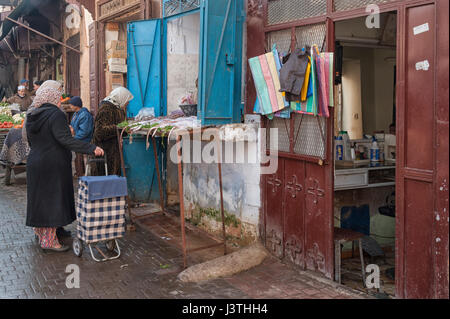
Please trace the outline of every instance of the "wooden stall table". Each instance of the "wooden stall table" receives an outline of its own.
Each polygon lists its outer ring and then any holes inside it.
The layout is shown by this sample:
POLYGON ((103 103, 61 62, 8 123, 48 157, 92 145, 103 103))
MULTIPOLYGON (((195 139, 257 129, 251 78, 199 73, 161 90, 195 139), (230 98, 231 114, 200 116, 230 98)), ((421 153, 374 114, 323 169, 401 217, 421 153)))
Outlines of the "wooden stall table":
MULTIPOLYGON (((157 212, 153 212, 150 214, 160 213, 166 214, 165 209, 162 183, 156 147, 156 137, 165 138, 169 138, 174 135, 176 136, 178 180, 179 189, 180 211, 180 219, 182 238, 183 262, 184 269, 187 267, 187 257, 189 253, 212 248, 223 245, 225 255, 227 254, 226 239, 225 217, 223 196, 222 173, 222 167, 221 163, 222 155, 220 151, 220 143, 217 129, 212 127, 204 127, 198 128, 201 132, 200 136, 203 136, 203 132, 208 129, 213 129, 217 130, 216 140, 218 145, 217 164, 219 177, 220 199, 222 223, 223 242, 193 249, 187 249, 185 217, 183 182, 182 151, 181 145, 183 137, 194 140, 196 135, 193 131, 197 128, 177 128, 175 127, 168 136, 154 129, 133 131, 132 134, 145 135, 147 138, 147 146, 151 137, 153 149, 155 164, 155 169, 157 170, 158 184, 160 195, 160 201, 161 211, 157 212)), ((124 177, 126 177, 125 165, 123 155, 123 135, 126 129, 117 129, 117 135, 120 151, 122 170, 124 177)), ((132 223, 135 217, 131 210, 129 199, 127 199, 128 203, 128 212, 132 223)), ((137 218, 142 218, 150 215, 148 214, 137 218)))

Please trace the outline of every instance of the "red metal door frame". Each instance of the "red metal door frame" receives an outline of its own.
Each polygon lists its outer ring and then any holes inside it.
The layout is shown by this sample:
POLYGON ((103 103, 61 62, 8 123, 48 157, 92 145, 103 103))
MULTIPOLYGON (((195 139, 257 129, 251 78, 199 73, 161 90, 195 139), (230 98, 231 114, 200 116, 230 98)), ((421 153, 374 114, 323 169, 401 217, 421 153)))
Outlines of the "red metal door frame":
MULTIPOLYGON (((448 78, 449 59, 448 32, 449 24, 448 13, 450 3, 446 0, 400 0, 387 3, 379 4, 380 12, 396 11, 398 15, 397 37, 398 41, 397 49, 398 53, 397 62, 400 67, 405 63, 405 47, 401 39, 405 39, 406 8, 429 4, 436 4, 436 72, 435 77, 436 83, 434 93, 435 98, 433 135, 434 141, 432 184, 433 190, 433 211, 439 214, 440 218, 436 218, 433 223, 433 238, 440 240, 432 242, 434 272, 432 280, 434 284, 434 298, 449 298, 449 276, 448 259, 449 255, 448 236, 448 225, 449 195, 448 184, 449 178, 448 157, 449 135, 449 106, 448 101, 449 95, 448 78)), ((315 17, 266 27, 268 0, 247 1, 252 5, 252 11, 248 12, 253 21, 253 27, 247 36, 247 42, 259 38, 265 33, 323 22, 327 22, 327 44, 330 51, 334 50, 334 22, 366 16, 365 8, 361 8, 338 13, 332 10, 334 0, 327 0, 327 16, 315 17)), ((396 262, 399 270, 396 275, 397 297, 403 298, 407 296, 405 287, 403 282, 405 274, 404 265, 404 252, 400 251, 397 255, 396 262)), ((397 75, 397 108, 402 111, 405 107, 405 73, 400 69, 397 75)), ((266 176, 262 176, 262 205, 260 216, 263 223, 260 228, 262 238, 265 238, 265 227, 266 221, 264 212, 267 208, 265 201, 265 190, 266 176)), ((404 147, 404 124, 401 114, 397 113, 398 118, 397 127, 398 150, 404 147)), ((247 89, 246 113, 251 113, 256 96, 255 92, 247 89)), ((397 228, 397 236, 396 243, 398 249, 405 242, 403 230, 397 228)), ((402 189, 399 190, 397 211, 404 211, 402 189)), ((334 173, 331 167, 326 183, 334 189, 334 173)), ((259 43, 259 47, 252 51, 249 57, 264 53, 264 46, 259 43)), ((334 191, 326 198, 329 203, 333 204, 334 191)), ((328 135, 333 134, 334 120, 328 128, 328 135)), ((288 154, 280 154, 280 158, 296 158, 288 154)), ((247 86, 252 83, 251 77, 248 71, 247 76, 247 86)), ((332 145, 326 145, 333 157, 332 145)), ((397 216, 397 225, 401 225, 402 221, 397 216)), ((399 181, 399 166, 397 172, 397 184, 399 181)))

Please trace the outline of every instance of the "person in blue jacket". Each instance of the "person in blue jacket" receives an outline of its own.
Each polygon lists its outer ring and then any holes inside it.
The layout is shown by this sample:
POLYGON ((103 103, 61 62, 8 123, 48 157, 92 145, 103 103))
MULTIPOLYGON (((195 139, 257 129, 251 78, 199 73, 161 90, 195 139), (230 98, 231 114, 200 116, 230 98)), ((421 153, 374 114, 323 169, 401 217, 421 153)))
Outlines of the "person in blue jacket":
MULTIPOLYGON (((73 135, 75 139, 85 142, 89 143, 92 139, 94 130, 94 121, 93 117, 87 108, 83 107, 83 104, 81 98, 77 96, 71 98, 69 102, 71 106, 75 111, 75 113, 71 121, 70 127, 73 135)), ((75 164, 76 172, 77 176, 83 176, 85 167, 84 154, 76 154, 75 164)))

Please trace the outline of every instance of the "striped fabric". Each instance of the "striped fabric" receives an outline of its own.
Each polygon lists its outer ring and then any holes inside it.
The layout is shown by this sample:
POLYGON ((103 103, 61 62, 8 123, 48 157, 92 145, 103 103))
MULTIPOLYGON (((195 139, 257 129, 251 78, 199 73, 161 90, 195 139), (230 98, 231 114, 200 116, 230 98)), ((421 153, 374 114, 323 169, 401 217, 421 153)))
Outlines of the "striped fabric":
POLYGON ((334 79, 333 72, 334 54, 326 52, 324 53, 320 53, 317 46, 313 46, 311 50, 311 65, 309 83, 304 85, 302 92, 302 101, 291 102, 291 108, 294 112, 304 114, 318 116, 329 117, 329 107, 334 106, 334 79), (303 100, 306 94, 306 101, 303 100))
POLYGON ((88 184, 80 180, 78 192, 77 217, 78 224, 77 229, 78 238, 79 238, 87 244, 101 241, 110 240, 123 237, 125 233, 125 213, 126 197, 121 197, 109 198, 92 201, 89 201, 89 191, 88 184))
POLYGON ((249 63, 255 84, 259 103, 259 113, 266 115, 278 112, 285 108, 285 102, 280 90, 281 87, 276 64, 273 52, 266 53, 267 54, 249 59, 249 63))

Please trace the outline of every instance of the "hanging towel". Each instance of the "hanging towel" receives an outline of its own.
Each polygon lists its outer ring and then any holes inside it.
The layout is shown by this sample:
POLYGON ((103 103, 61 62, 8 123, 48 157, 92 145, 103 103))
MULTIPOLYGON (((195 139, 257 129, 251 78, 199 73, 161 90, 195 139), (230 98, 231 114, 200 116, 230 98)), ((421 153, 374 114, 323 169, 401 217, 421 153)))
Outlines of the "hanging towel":
MULTIPOLYGON (((253 113, 256 114, 262 114, 260 102, 259 104, 259 97, 257 97, 255 102, 254 109, 253 113)), ((272 114, 268 114, 265 116, 271 120, 273 119, 273 113, 272 114)))
POLYGON ((334 107, 334 53, 330 52, 329 52, 327 53, 326 53, 328 57, 329 67, 328 73, 329 93, 329 103, 330 107, 334 107))
POLYGON ((264 77, 258 57, 254 57, 256 58, 249 59, 249 63, 251 71, 253 76, 255 87, 257 92, 259 108, 259 112, 264 115, 273 113, 271 103, 267 86, 265 82, 264 77))
POLYGON ((285 105, 283 97, 279 91, 280 85, 278 73, 276 68, 276 64, 274 56, 272 52, 271 52, 261 56, 249 59, 250 66, 254 80, 257 93, 260 105, 259 109, 263 115, 271 114, 284 109, 285 105))
POLYGON ((282 110, 286 107, 285 105, 285 101, 280 90, 281 88, 279 78, 279 74, 277 68, 276 63, 273 52, 270 53, 266 54, 265 57, 267 60, 267 64, 269 68, 271 76, 269 77, 271 78, 266 81, 270 81, 274 84, 274 89, 273 93, 275 94, 276 98, 276 104, 272 105, 275 106, 274 111, 275 112, 282 110))
POLYGON ((329 70, 329 67, 325 65, 325 56, 319 52, 318 46, 314 46, 316 64, 317 68, 318 98, 318 105, 319 109, 318 111, 318 115, 323 116, 329 118, 329 92, 327 89, 328 84, 326 74, 329 70))
POLYGON ((291 108, 294 112, 302 114, 312 115, 317 116, 318 114, 318 97, 317 90, 318 92, 317 83, 317 73, 315 57, 315 53, 312 47, 311 50, 311 55, 309 60, 311 68, 310 71, 310 75, 308 87, 308 92, 306 101, 295 101, 291 102, 291 108))
MULTIPOLYGON (((272 52, 274 57, 275 62, 278 75, 278 78, 280 75, 280 71, 282 67, 282 65, 279 53, 277 49, 277 45, 275 43, 272 48, 272 52)), ((289 107, 290 103, 286 100, 284 92, 282 94, 284 105, 285 107, 289 107)), ((282 90, 281 89, 281 87, 280 88, 278 91, 282 90)), ((280 85, 281 86, 281 83, 280 85)))

